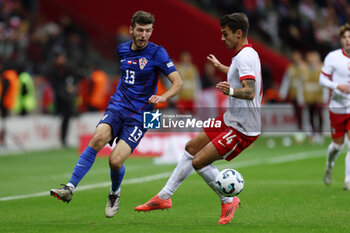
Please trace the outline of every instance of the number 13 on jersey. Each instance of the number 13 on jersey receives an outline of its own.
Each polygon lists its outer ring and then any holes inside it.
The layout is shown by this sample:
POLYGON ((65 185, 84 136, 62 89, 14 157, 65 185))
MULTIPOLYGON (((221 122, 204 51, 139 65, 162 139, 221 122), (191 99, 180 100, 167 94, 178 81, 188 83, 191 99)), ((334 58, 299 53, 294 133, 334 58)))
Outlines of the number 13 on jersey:
POLYGON ((125 82, 129 84, 134 84, 135 80, 135 71, 130 70, 126 70, 126 75, 125 82))

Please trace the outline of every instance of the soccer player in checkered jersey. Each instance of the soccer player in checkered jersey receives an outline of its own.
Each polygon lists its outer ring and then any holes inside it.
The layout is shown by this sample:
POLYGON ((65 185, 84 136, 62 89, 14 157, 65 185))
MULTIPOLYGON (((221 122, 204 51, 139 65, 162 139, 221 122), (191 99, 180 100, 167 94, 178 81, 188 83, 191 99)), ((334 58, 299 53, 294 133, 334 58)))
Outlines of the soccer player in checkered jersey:
MULTIPOLYGON (((326 87, 332 90, 332 96, 329 105, 329 109, 332 141, 328 148, 325 173, 323 178, 325 185, 330 185, 332 182, 332 170, 336 159, 344 146, 344 136, 346 132, 349 139, 350 139, 350 25, 346 24, 339 28, 339 32, 340 40, 342 48, 330 52, 325 58, 319 80, 321 86, 326 87)), ((348 149, 345 161, 345 175, 344 190, 350 190, 350 140, 348 140, 348 149)))
POLYGON ((159 193, 146 203, 135 208, 136 211, 149 211, 157 209, 167 209, 172 206, 171 197, 180 185, 191 173, 195 169, 196 171, 219 197, 221 201, 221 212, 218 224, 228 224, 232 219, 235 211, 238 207, 241 200, 237 197, 226 197, 218 193, 215 187, 215 179, 219 171, 212 163, 215 161, 225 159, 229 161, 238 155, 252 143, 256 140, 261 130, 261 124, 260 107, 262 95, 262 86, 261 67, 260 60, 257 53, 248 42, 247 37, 249 25, 248 19, 246 15, 242 13, 234 13, 232 14, 223 16, 220 21, 222 34, 222 38, 227 48, 233 51, 233 56, 231 66, 226 66, 220 63, 214 55, 210 54, 207 58, 217 69, 227 74, 227 81, 219 82, 216 87, 218 91, 223 93, 229 96, 229 107, 225 113, 216 117, 216 120, 221 121, 221 128, 206 128, 187 143, 184 154, 164 187, 159 193))
POLYGON ((182 88, 182 81, 169 56, 164 48, 148 41, 153 31, 154 20, 154 16, 148 12, 138 11, 133 15, 129 31, 133 39, 118 46, 117 51, 120 61, 121 79, 115 92, 111 97, 104 115, 96 127, 95 133, 88 146, 82 153, 76 164, 70 180, 64 187, 57 189, 51 189, 50 194, 65 202, 70 202, 75 188, 94 163, 97 152, 107 143, 112 144, 115 139, 116 144, 109 157, 111 183, 111 187, 105 211, 106 217, 112 217, 118 212, 120 197, 120 186, 124 177, 125 169, 124 162, 139 143, 146 131, 143 127, 143 113, 152 110, 157 103, 161 103, 178 94, 182 88), (169 79, 172 85, 166 92, 161 95, 156 95, 156 87, 161 72, 164 73, 169 79))

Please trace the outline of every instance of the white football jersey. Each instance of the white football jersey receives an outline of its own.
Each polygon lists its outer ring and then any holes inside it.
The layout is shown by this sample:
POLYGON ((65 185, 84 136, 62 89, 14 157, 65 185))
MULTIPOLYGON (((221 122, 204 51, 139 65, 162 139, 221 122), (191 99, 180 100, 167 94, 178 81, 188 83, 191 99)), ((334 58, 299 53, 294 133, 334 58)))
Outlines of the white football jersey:
POLYGON ((232 88, 242 88, 241 81, 247 79, 255 79, 255 96, 253 100, 247 100, 229 97, 229 107, 224 115, 224 123, 228 126, 232 127, 244 134, 248 136, 258 136, 261 132, 261 116, 260 112, 262 96, 262 81, 260 60, 257 52, 256 52, 249 43, 243 47, 233 58, 227 76, 227 80, 232 88))
MULTIPOLYGON (((322 74, 330 79, 335 85, 342 84, 350 84, 350 57, 345 54, 342 49, 338 49, 329 53, 324 60, 324 64, 322 68, 322 74)), ((334 89, 329 105, 330 111, 334 113, 343 114, 350 113, 350 94, 345 94, 336 89, 334 89)))

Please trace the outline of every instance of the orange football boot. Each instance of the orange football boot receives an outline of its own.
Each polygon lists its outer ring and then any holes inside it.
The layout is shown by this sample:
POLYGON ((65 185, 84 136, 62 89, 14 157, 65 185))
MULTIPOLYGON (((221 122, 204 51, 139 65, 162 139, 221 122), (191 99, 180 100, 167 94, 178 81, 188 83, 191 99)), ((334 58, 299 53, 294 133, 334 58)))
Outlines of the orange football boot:
POLYGON ((221 213, 220 218, 218 222, 218 224, 225 224, 230 223, 236 210, 239 206, 240 204, 240 200, 238 197, 234 197, 231 203, 221 204, 221 213))
POLYGON ((136 207, 135 208, 136 211, 143 211, 145 212, 160 209, 162 210, 171 208, 172 207, 172 203, 171 198, 165 199, 167 200, 160 199, 158 195, 156 195, 146 203, 142 205, 140 205, 136 207))

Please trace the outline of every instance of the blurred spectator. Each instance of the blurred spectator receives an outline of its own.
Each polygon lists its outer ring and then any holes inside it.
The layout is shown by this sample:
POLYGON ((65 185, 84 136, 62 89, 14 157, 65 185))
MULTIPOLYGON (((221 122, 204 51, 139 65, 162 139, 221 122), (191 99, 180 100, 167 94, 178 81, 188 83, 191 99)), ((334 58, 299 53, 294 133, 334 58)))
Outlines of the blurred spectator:
POLYGON ((178 97, 177 101, 176 106, 180 114, 181 113, 185 113, 187 112, 194 113, 196 103, 195 102, 199 94, 201 88, 200 83, 198 70, 196 66, 192 62, 192 58, 191 54, 187 51, 183 51, 180 55, 180 61, 176 67, 182 79, 183 83, 183 88, 178 97))
POLYGON ((303 81, 303 101, 306 106, 308 110, 309 119, 309 123, 311 127, 311 131, 309 137, 310 142, 314 142, 318 143, 322 142, 322 137, 321 137, 323 121, 322 109, 323 97, 323 89, 319 83, 319 78, 322 66, 322 62, 319 53, 316 51, 311 51, 306 53, 307 71, 306 76, 303 76, 304 80, 303 81))
POLYGON ((37 29, 38 36, 41 38, 37 38, 42 42, 43 50, 43 55, 45 60, 51 63, 54 58, 55 54, 54 55, 54 50, 56 47, 60 47, 65 48, 67 42, 67 37, 64 33, 64 29, 63 29, 62 25, 58 24, 54 22, 50 22, 39 26, 37 29), (42 38, 43 35, 44 38, 42 38))
POLYGON ((260 30, 259 32, 267 37, 267 39, 271 42, 278 48, 282 45, 281 44, 279 36, 278 19, 278 12, 275 7, 273 0, 266 0, 264 4, 259 6, 257 13, 259 18, 258 27, 260 30))
POLYGON ((23 116, 34 110, 37 104, 37 102, 35 92, 35 88, 32 77, 29 73, 22 70, 19 70, 19 78, 20 86, 19 93, 16 104, 16 112, 23 116))
POLYGON ((0 23, 0 59, 9 63, 15 64, 18 63, 23 64, 26 60, 26 49, 28 45, 28 32, 29 28, 27 24, 18 16, 12 16, 7 23, 0 23))
MULTIPOLYGON (((167 90, 167 88, 165 84, 164 85, 166 76, 162 75, 161 76, 161 77, 158 82, 157 87, 157 91, 156 95, 160 95, 164 94, 167 90)), ((157 109, 163 109, 168 107, 169 105, 169 101, 165 101, 165 102, 159 103, 154 107, 157 109)))
POLYGON ((76 32, 71 32, 67 35, 67 39, 64 47, 67 52, 67 58, 69 63, 78 73, 81 77, 82 77, 87 75, 86 46, 85 42, 80 34, 76 32))
POLYGON ((325 15, 319 19, 312 21, 316 40, 318 45, 317 50, 322 51, 323 54, 325 54, 339 46, 338 45, 338 21, 336 13, 334 8, 330 7, 326 9, 325 10, 323 14, 325 15))
POLYGON ((302 105, 301 107, 302 99, 302 82, 305 78, 303 77, 306 75, 307 69, 306 63, 303 59, 302 54, 298 51, 293 51, 291 58, 291 63, 283 77, 282 83, 280 89, 280 96, 282 100, 288 101, 292 103, 294 110, 294 114, 297 121, 297 128, 299 132, 303 132, 302 121, 302 105))
POLYGON ((298 8, 302 22, 302 25, 303 23, 304 27, 307 27, 309 23, 317 19, 317 17, 319 14, 319 8, 315 1, 313 0, 301 0, 299 3, 299 8, 298 8))
POLYGON ((262 103, 276 103, 281 101, 279 94, 279 88, 277 83, 272 82, 271 73, 271 69, 269 65, 262 62, 261 67, 262 65, 262 71, 263 91, 263 96, 262 103))
POLYGON ((280 29, 279 34, 281 38, 287 46, 294 50, 299 49, 303 47, 302 42, 302 24, 297 11, 294 7, 290 7, 292 8, 289 8, 289 14, 281 18, 279 26, 280 29))
POLYGON ((1 146, 5 145, 6 127, 6 119, 10 112, 15 106, 19 92, 20 83, 19 82, 18 75, 16 71, 12 69, 8 69, 10 70, 6 70, 0 75, 1 80, 0 85, 0 98, 1 102, 0 106, 1 110, 1 119, 2 119, 0 131, 0 144, 1 146))
POLYGON ((89 110, 92 111, 103 111, 107 106, 109 97, 108 93, 109 81, 107 74, 103 71, 95 67, 94 71, 91 74, 91 80, 89 106, 89 110))
POLYGON ((122 43, 126 42, 132 39, 130 34, 129 31, 129 27, 126 25, 121 25, 117 30, 116 36, 116 40, 117 44, 118 45, 122 43))
POLYGON ((62 146, 66 146, 66 137, 71 117, 76 114, 76 79, 73 72, 72 67, 70 67, 67 61, 67 57, 64 49, 60 47, 56 47, 55 50, 53 63, 49 68, 47 75, 50 81, 52 88, 54 91, 54 108, 56 114, 62 117, 61 130, 61 135, 60 137, 62 146))
POLYGON ((14 109, 15 108, 20 89, 20 84, 17 72, 13 69, 8 69, 10 70, 5 70, 1 75, 0 98, 1 96, 1 113, 2 117, 6 117, 9 115, 10 111, 14 109))
POLYGON ((273 85, 265 90, 263 94, 263 98, 262 102, 263 104, 268 103, 279 103, 281 101, 278 90, 278 85, 275 83, 273 83, 273 85))
POLYGON ((43 78, 41 81, 41 100, 40 104, 41 109, 41 113, 48 114, 53 113, 54 111, 54 95, 52 87, 51 88, 50 82, 46 79, 48 78, 43 78))
POLYGON ((203 89, 215 87, 217 83, 221 81, 220 77, 217 76, 215 67, 211 63, 207 61, 204 65, 203 74, 201 78, 202 86, 203 89))

